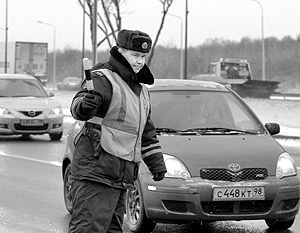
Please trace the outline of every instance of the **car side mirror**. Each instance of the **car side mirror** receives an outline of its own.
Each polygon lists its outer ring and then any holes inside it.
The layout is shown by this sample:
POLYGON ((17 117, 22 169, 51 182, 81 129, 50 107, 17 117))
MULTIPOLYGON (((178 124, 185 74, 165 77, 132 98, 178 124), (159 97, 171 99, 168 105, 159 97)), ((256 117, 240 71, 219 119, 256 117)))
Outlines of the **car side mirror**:
POLYGON ((265 126, 268 131, 271 135, 275 135, 279 133, 280 131, 280 125, 277 123, 266 123, 265 126))
POLYGON ((48 96, 51 97, 55 96, 54 92, 50 91, 49 93, 48 91, 48 96))

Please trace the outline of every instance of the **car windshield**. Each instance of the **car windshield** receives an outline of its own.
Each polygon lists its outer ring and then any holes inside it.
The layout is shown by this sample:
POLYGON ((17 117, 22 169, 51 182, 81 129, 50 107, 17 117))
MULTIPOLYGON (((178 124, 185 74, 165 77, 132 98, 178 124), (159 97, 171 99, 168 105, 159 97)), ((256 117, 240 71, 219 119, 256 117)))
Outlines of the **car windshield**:
POLYGON ((245 63, 232 63, 222 62, 221 65, 221 76, 226 79, 250 79, 250 75, 249 66, 245 63))
POLYGON ((38 80, 30 79, 0 79, 0 96, 3 97, 47 97, 47 94, 38 80))
POLYGON ((228 92, 194 91, 185 91, 151 91, 152 119, 157 130, 161 132, 171 133, 177 130, 182 132, 201 131, 207 133, 237 134, 244 133, 254 134, 259 133, 264 133, 264 130, 256 118, 252 114, 247 107, 243 105, 241 101, 232 94, 228 92))

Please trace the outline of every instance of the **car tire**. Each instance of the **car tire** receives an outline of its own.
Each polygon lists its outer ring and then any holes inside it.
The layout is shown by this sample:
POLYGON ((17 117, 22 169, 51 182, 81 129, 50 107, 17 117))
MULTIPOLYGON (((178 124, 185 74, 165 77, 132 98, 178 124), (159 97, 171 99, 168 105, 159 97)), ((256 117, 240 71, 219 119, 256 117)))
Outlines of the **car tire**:
POLYGON ((271 219, 266 219, 265 221, 268 227, 272 230, 278 229, 282 230, 290 228, 293 224, 295 219, 295 217, 289 220, 284 221, 271 219))
POLYGON ((55 134, 49 134, 51 140, 56 141, 58 141, 62 138, 63 132, 55 134))
POLYGON ((155 229, 156 223, 149 219, 147 217, 145 213, 145 207, 144 209, 143 199, 140 186, 138 179, 135 183, 134 187, 132 190, 128 189, 126 194, 126 198, 125 205, 126 209, 127 223, 129 228, 132 232, 147 233, 151 232, 155 229))
POLYGON ((69 163, 64 173, 63 182, 63 190, 64 200, 66 208, 71 215, 73 211, 72 193, 72 185, 71 168, 71 163, 69 163))

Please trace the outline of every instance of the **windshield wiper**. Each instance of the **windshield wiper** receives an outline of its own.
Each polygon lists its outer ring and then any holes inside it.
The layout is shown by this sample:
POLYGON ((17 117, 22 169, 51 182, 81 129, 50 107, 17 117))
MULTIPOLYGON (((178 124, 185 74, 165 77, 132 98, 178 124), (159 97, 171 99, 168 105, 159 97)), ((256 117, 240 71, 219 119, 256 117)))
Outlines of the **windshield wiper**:
POLYGON ((185 132, 198 131, 205 132, 220 132, 232 134, 241 134, 239 133, 246 134, 252 134, 254 135, 258 133, 256 132, 244 130, 234 129, 219 127, 203 127, 201 128, 193 128, 182 131, 185 132))

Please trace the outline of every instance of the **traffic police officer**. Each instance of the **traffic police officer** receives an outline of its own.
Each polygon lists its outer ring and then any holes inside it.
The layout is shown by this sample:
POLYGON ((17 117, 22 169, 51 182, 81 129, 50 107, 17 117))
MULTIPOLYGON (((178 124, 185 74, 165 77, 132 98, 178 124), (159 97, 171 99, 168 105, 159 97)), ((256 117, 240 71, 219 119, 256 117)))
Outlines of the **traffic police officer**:
POLYGON ((87 90, 84 81, 81 89, 75 94, 70 108, 72 115, 76 120, 85 121, 83 128, 76 137, 74 155, 72 163, 72 172, 73 182, 72 186, 73 210, 69 226, 69 233, 81 233, 86 232, 91 233, 122 232, 123 218, 125 211, 125 196, 127 188, 131 188, 138 175, 139 164, 143 160, 152 174, 155 181, 163 180, 166 170, 160 145, 156 135, 155 128, 151 120, 150 114, 151 110, 148 91, 144 84, 154 84, 154 77, 145 62, 146 56, 151 49, 152 41, 148 34, 135 30, 121 30, 118 34, 116 46, 111 49, 109 61, 97 64, 92 70, 93 92, 87 90))

